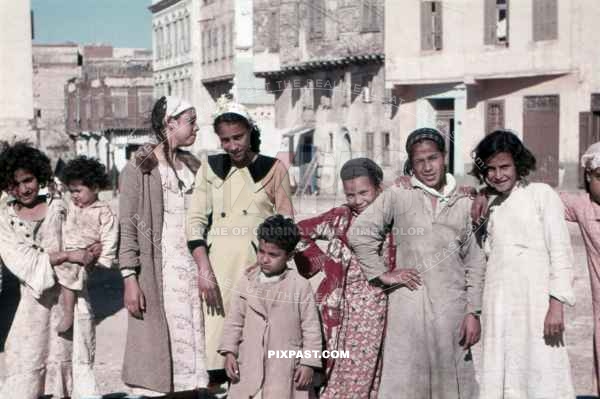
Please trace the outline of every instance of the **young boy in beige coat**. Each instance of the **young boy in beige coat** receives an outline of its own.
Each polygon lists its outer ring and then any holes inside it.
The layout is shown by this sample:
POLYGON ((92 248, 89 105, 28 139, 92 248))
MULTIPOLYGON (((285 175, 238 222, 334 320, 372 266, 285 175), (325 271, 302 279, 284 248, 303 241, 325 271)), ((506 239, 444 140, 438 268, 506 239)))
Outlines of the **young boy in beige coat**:
POLYGON ((295 271, 285 266, 299 240, 299 230, 292 220, 276 215, 266 219, 258 228, 259 245, 256 264, 249 268, 239 282, 232 298, 231 308, 226 317, 223 336, 218 352, 225 357, 225 369, 232 382, 228 398, 295 399, 308 398, 315 368, 321 368, 322 362, 320 358, 322 342, 318 313, 310 283, 295 271), (302 352, 301 357, 289 351, 302 352), (285 350, 286 357, 281 356, 285 350))

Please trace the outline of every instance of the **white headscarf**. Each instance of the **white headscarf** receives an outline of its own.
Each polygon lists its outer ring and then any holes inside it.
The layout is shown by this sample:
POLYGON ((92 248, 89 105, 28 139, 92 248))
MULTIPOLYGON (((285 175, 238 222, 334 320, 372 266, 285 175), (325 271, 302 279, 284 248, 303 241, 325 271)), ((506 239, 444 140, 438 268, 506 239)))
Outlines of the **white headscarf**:
POLYGON ((223 94, 217 101, 215 114, 214 112, 213 116, 213 120, 224 114, 229 113, 240 115, 248 121, 251 126, 255 124, 253 120, 245 106, 229 99, 223 94))
POLYGON ((166 109, 165 118, 173 117, 178 115, 189 109, 194 108, 192 104, 183 99, 177 97, 171 96, 166 96, 166 102, 167 106, 166 109))
POLYGON ((588 169, 593 170, 600 167, 600 141, 591 145, 581 157, 581 166, 588 169))

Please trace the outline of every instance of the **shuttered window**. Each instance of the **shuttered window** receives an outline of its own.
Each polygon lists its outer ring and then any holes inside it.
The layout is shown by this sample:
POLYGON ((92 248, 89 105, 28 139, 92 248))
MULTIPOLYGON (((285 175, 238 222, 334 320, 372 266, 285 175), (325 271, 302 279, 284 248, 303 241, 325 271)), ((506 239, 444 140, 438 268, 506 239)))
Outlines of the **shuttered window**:
POLYGON ((314 0, 310 2, 307 2, 309 19, 309 28, 310 38, 320 38, 323 36, 325 28, 324 24, 325 20, 326 6, 324 0, 314 0))
POLYGON ((501 45, 508 46, 509 22, 509 0, 484 0, 484 44, 489 45, 501 45))
POLYGON ((374 133, 370 132, 366 134, 366 157, 370 159, 374 159, 374 133))
POLYGON ((441 50, 443 46, 442 6, 442 2, 438 1, 423 1, 421 4, 421 50, 441 50))
POLYGON ((272 52, 279 52, 279 37, 280 33, 279 20, 279 11, 272 11, 270 15, 269 34, 269 50, 272 52))
POLYGON ((377 32, 381 31, 381 27, 383 19, 383 7, 378 7, 378 0, 362 0, 361 13, 361 28, 362 32, 377 32))
POLYGON ((557 0, 533 0, 533 40, 535 41, 554 40, 558 38, 558 7, 557 0))

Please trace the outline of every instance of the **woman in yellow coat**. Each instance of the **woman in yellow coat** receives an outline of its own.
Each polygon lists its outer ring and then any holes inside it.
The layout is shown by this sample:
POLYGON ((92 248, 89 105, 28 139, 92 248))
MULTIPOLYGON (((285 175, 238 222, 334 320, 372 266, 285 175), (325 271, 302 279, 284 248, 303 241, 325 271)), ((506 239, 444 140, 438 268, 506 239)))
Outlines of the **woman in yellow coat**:
POLYGON ((213 126, 225 153, 209 156, 203 162, 196 176, 195 185, 187 215, 187 232, 188 246, 200 270, 199 286, 205 301, 205 320, 207 363, 212 383, 224 382, 223 359, 216 351, 223 331, 224 317, 228 311, 234 285, 243 274, 244 269, 256 262, 256 229, 267 217, 277 213, 293 216, 293 208, 290 196, 290 184, 285 166, 277 159, 259 154, 260 132, 244 107, 232 102, 219 101, 217 114, 213 126))

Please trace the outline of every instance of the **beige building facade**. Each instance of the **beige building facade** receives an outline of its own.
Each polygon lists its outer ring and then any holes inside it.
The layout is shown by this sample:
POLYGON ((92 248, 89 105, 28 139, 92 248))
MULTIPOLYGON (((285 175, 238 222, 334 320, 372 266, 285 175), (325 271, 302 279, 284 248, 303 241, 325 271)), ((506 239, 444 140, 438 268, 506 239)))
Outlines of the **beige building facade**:
POLYGON ((404 1, 386 0, 386 86, 400 98, 399 121, 401 141, 416 127, 429 126, 437 127, 446 133, 450 149, 449 160, 453 173, 463 177, 472 167, 471 151, 486 133, 501 127, 515 130, 533 151, 538 159, 538 170, 532 178, 565 188, 577 188, 579 181, 578 159, 582 150, 591 142, 600 140, 600 104, 595 105, 596 93, 600 93, 600 48, 596 45, 597 25, 600 18, 600 8, 595 0, 455 0, 433 1, 409 0, 404 1))

